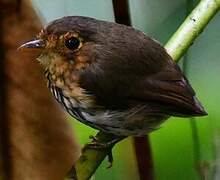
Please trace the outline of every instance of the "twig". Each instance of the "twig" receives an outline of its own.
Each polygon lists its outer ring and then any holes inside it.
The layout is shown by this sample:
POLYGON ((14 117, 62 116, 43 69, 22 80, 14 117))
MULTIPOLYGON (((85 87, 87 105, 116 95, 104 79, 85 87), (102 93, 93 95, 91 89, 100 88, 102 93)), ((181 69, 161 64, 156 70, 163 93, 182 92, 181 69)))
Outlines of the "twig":
POLYGON ((189 48, 193 43, 196 38, 201 33, 208 23, 214 16, 218 11, 220 7, 220 0, 202 0, 196 7, 189 15, 179 28, 173 35, 170 39, 165 46, 168 52, 174 60, 174 61, 178 61, 182 56, 189 48))

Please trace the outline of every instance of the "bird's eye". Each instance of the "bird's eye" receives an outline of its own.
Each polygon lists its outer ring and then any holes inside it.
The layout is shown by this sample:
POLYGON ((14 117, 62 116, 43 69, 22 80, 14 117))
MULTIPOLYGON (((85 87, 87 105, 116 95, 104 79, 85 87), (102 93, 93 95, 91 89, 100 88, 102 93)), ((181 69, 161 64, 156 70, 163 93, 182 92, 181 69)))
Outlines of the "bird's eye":
POLYGON ((79 39, 75 37, 72 37, 66 40, 65 41, 65 45, 68 49, 73 50, 77 50, 79 48, 80 44, 80 40, 79 39))

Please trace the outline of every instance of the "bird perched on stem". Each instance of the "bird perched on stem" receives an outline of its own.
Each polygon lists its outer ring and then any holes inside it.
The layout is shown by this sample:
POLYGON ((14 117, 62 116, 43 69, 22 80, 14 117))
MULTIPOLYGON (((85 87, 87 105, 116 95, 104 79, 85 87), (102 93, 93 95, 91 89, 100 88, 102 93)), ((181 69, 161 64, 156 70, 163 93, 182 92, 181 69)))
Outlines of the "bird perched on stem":
POLYGON ((170 116, 181 116, 185 117, 206 115, 205 111, 200 103, 197 99, 193 90, 188 81, 178 66, 159 43, 138 30, 127 26, 86 17, 74 16, 68 16, 51 22, 38 34, 36 39, 22 45, 19 49, 36 49, 40 50, 40 56, 36 59, 44 66, 49 88, 57 100, 69 114, 81 122, 92 127, 114 135, 119 138, 130 136, 142 136, 156 129, 170 116))

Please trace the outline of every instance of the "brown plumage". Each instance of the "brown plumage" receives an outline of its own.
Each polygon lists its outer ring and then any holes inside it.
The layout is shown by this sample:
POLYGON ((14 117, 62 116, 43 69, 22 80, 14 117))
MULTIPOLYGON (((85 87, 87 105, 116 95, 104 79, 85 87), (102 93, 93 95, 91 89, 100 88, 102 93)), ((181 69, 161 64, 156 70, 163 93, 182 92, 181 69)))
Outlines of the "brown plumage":
POLYGON ((25 44, 20 47, 22 49, 29 48, 41 49, 41 54, 38 59, 45 66, 49 87, 56 98, 72 116, 84 123, 92 127, 111 133, 122 136, 128 136, 132 135, 136 136, 143 135, 155 129, 165 120, 170 116, 197 116, 206 115, 206 113, 196 97, 192 88, 178 66, 167 53, 165 49, 157 42, 134 28, 114 23, 102 21, 86 17, 70 16, 53 21, 43 29, 37 37, 39 39, 25 44))

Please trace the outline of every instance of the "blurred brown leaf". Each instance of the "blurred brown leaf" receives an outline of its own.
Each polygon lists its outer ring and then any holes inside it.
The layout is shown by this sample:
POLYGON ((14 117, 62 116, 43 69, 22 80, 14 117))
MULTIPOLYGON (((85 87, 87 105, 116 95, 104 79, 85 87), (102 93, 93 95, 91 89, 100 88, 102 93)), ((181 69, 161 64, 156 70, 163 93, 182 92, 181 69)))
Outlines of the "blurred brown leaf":
POLYGON ((72 129, 64 114, 60 109, 59 105, 55 102, 46 86, 43 75, 43 71, 39 66, 35 59, 37 54, 30 53, 22 54, 16 51, 17 47, 24 42, 34 37, 41 27, 40 22, 28 1, 12 1, 7 0, 5 4, 5 8, 1 5, 4 15, 2 21, 2 27, 4 55, 4 67, 5 79, 4 83, 5 95, 4 93, 5 104, 4 108, 5 118, 7 132, 3 138, 8 139, 7 158, 3 157, 3 165, 10 165, 10 176, 6 179, 27 180, 61 180, 73 164, 76 158, 79 154, 79 149, 73 138, 72 129), (9 6, 7 3, 11 3, 9 6))

